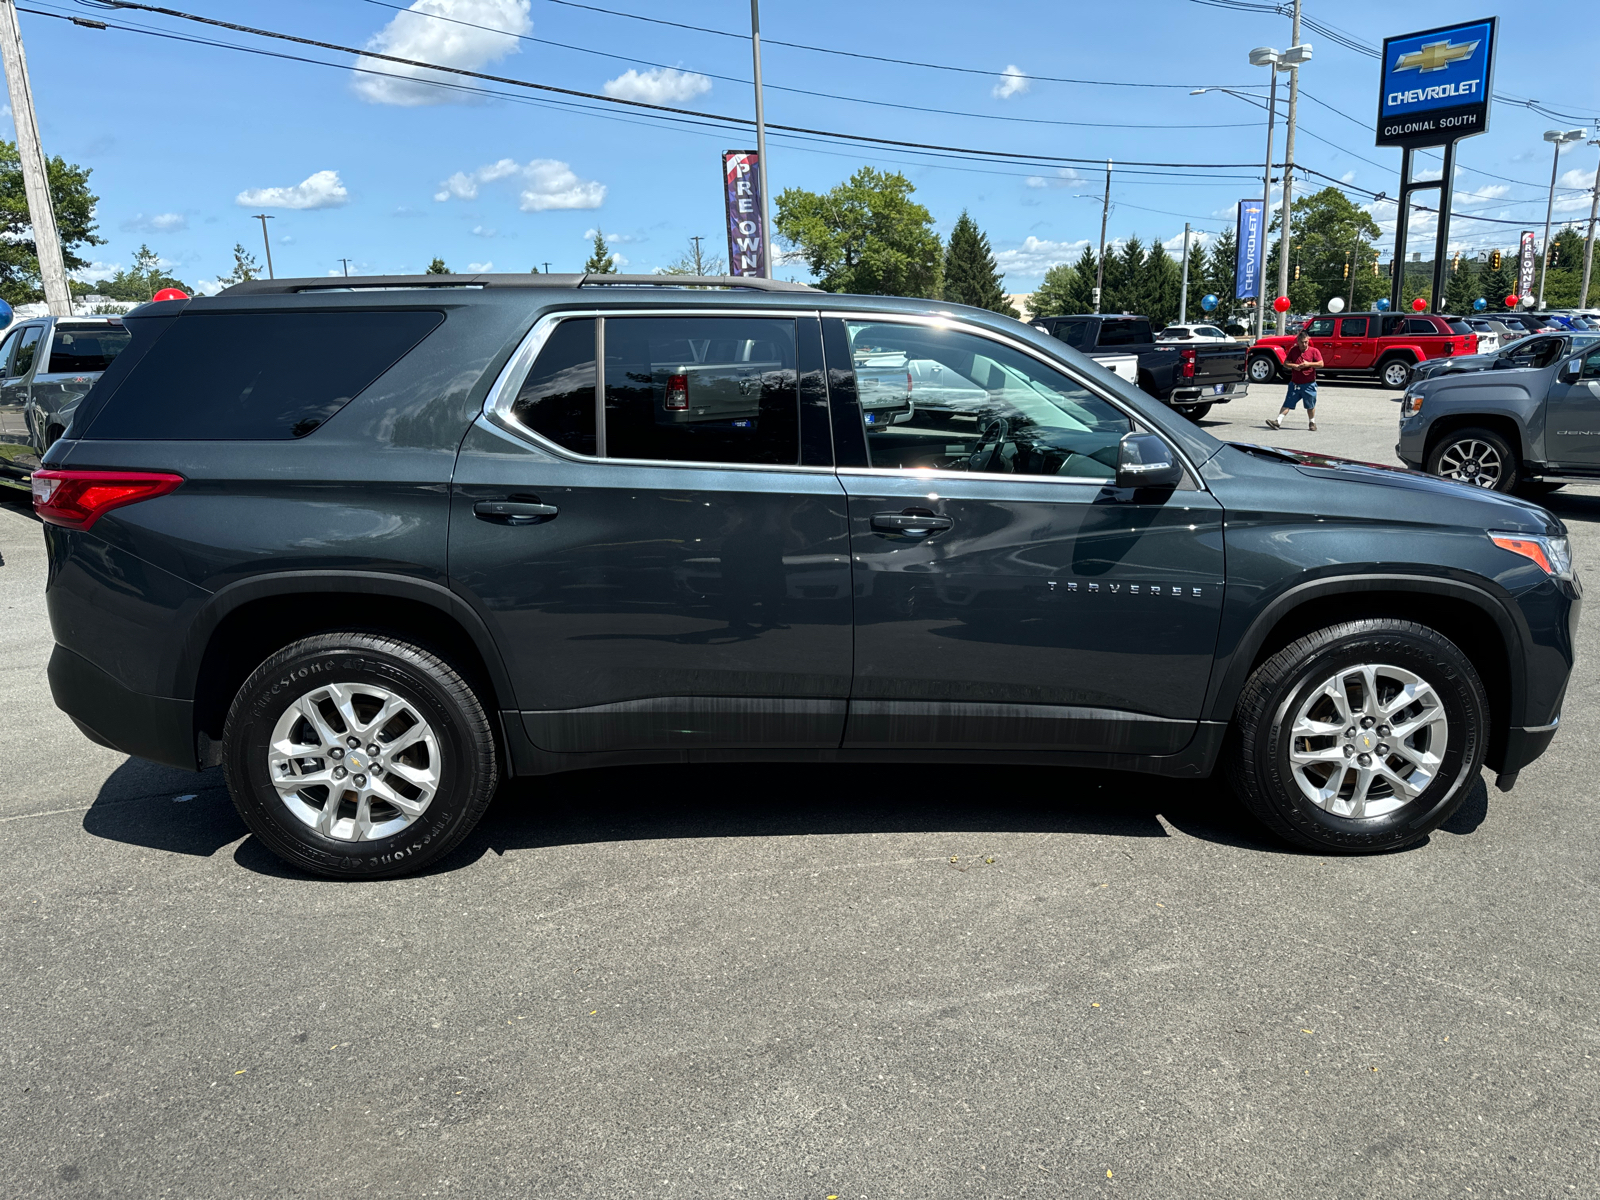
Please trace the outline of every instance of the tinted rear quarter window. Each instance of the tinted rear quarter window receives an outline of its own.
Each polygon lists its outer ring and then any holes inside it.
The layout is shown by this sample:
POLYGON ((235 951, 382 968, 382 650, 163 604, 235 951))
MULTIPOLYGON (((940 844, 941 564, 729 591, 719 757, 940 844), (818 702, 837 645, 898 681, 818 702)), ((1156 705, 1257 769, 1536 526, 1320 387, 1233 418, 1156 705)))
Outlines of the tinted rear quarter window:
POLYGON ((1097 345, 1101 348, 1137 344, 1152 341, 1149 322, 1140 320, 1108 320, 1101 324, 1097 345))
POLYGON ((57 324, 46 369, 48 373, 85 374, 103 372, 130 343, 131 335, 124 327, 108 325, 74 325, 57 324))
POLYGON ((445 319, 441 312, 392 310, 360 312, 184 313, 165 331, 110 396, 83 436, 97 439, 138 440, 286 440, 310 434, 404 356, 445 319))
POLYGON ((538 434, 575 453, 591 455, 596 451, 595 386, 596 382, 595 319, 575 318, 559 322, 552 330, 513 402, 512 411, 517 420, 538 434))

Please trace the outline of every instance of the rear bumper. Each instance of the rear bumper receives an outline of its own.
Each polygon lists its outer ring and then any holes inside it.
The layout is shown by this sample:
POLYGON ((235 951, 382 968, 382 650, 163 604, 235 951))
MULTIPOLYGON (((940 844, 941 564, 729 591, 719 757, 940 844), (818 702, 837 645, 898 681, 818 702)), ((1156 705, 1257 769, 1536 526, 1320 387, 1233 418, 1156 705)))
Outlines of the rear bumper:
POLYGON ((1225 390, 1220 393, 1213 393, 1211 385, 1196 387, 1185 386, 1174 389, 1169 398, 1169 402, 1176 405, 1206 403, 1215 404, 1228 402, 1248 395, 1249 385, 1247 381, 1221 385, 1225 390))
POLYGON ((80 655, 58 644, 54 649, 47 670, 54 701, 90 740, 130 755, 186 770, 198 770, 192 701, 138 694, 80 655))

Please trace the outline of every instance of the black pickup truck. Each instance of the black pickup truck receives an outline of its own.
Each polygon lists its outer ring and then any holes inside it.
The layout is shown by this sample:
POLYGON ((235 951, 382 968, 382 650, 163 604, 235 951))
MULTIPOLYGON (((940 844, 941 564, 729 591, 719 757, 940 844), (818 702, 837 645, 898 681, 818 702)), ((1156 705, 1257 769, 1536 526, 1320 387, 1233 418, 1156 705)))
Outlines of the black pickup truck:
POLYGON ((1146 316, 1084 314, 1037 318, 1031 324, 1091 357, 1134 354, 1139 359, 1138 383, 1143 390, 1195 421, 1205 416, 1214 405, 1247 395, 1247 347, 1244 343, 1188 344, 1155 341, 1151 322, 1146 316))

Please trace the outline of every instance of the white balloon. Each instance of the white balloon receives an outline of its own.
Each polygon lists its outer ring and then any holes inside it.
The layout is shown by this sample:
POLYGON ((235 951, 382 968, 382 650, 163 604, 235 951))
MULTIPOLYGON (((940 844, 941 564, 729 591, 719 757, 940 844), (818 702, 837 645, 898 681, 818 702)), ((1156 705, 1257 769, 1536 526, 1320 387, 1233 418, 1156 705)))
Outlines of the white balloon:
POLYGON ((1531 296, 1523 296, 1520 300, 1520 306, 1526 308, 1532 308, 1535 303, 1535 298, 1531 296))
POLYGON ((1329 300, 1327 306, 1329 311, 1336 314, 1342 312, 1345 307, 1345 302, 1343 298, 1335 296, 1329 300))

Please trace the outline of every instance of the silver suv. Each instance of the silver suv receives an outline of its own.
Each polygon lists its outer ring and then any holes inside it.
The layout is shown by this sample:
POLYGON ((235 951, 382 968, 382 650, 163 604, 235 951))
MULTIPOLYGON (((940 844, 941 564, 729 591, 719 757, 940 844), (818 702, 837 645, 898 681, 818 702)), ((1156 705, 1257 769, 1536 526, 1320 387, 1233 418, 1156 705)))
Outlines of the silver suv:
POLYGON ((47 317, 26 320, 13 325, 0 344, 0 474, 23 478, 39 465, 38 458, 64 433, 79 402, 121 351, 127 347, 130 337, 120 317, 47 317))

